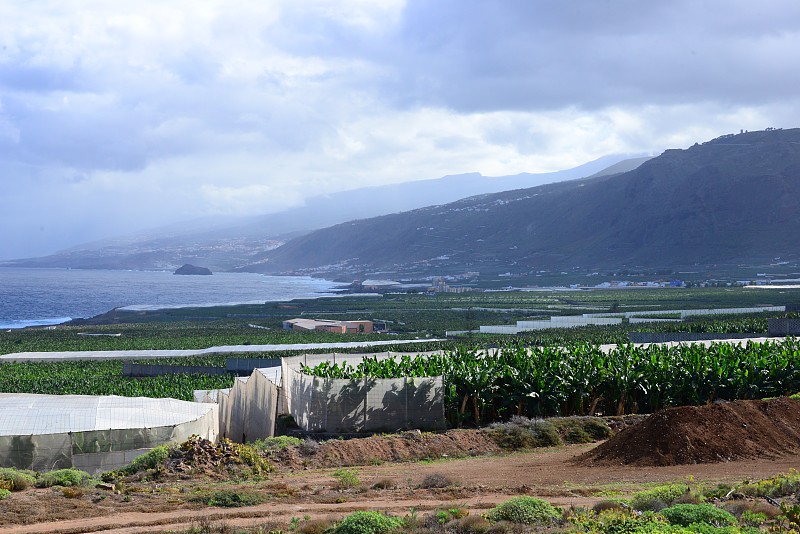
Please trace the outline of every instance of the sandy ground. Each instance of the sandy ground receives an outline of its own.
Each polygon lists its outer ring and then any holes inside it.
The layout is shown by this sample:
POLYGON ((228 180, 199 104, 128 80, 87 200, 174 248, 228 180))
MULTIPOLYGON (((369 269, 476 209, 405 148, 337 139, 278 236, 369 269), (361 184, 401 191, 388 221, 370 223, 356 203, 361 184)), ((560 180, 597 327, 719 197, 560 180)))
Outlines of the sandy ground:
POLYGON ((179 531, 209 523, 245 527, 271 524, 284 529, 292 517, 339 518, 355 510, 369 509, 404 515, 413 510, 422 515, 428 511, 453 506, 465 507, 477 514, 514 495, 525 494, 542 497, 559 506, 590 506, 611 494, 628 494, 650 483, 687 480, 691 476, 695 481, 712 484, 761 479, 800 467, 800 455, 774 460, 758 460, 662 467, 590 466, 580 464, 575 458, 596 445, 573 445, 564 447, 498 456, 356 467, 361 484, 357 489, 339 490, 332 469, 285 470, 271 474, 267 481, 236 484, 208 479, 174 480, 139 485, 126 496, 102 490, 90 490, 78 498, 66 498, 58 488, 34 490, 16 493, 0 503, 0 533, 67 533, 90 532, 136 533, 179 531), (267 503, 255 506, 238 508, 217 508, 186 502, 186 496, 196 489, 252 489, 270 495, 267 503), (455 483, 443 489, 420 489, 419 484, 431 473, 447 477, 455 483), (376 481, 390 481, 397 486, 386 490, 371 489, 376 481))

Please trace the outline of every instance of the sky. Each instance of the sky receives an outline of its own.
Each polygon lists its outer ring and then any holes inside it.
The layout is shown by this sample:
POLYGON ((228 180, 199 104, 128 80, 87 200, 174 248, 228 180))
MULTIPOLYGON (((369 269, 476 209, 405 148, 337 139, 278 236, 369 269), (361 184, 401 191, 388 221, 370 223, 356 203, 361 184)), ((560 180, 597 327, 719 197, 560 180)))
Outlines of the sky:
POLYGON ((194 218, 264 214, 301 205, 307 197, 355 188, 473 172, 491 176, 568 169, 608 154, 657 154, 667 148, 684 148, 727 133, 800 125, 800 3, 795 0, 673 0, 665 3, 636 0, 253 0, 249 1, 171 0, 0 0, 0 260, 43 255, 77 244, 194 218))

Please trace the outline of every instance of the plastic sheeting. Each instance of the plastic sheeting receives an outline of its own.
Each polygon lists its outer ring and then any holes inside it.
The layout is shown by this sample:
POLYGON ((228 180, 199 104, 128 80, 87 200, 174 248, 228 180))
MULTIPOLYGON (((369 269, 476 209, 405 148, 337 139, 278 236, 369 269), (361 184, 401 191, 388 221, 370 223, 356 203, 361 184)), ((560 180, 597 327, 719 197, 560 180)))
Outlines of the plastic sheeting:
POLYGON ((226 391, 220 390, 217 395, 220 412, 220 436, 239 442, 253 441, 274 436, 278 399, 278 387, 270 378, 280 378, 280 368, 269 368, 267 369, 256 369, 247 380, 236 380, 233 387, 226 391))
POLYGON ((113 397, 32 395, 28 394, 0 394, 0 465, 42 471, 70 467, 75 467, 94 473, 118 468, 128 464, 137 456, 152 448, 166 443, 182 441, 194 434, 213 440, 217 437, 219 425, 217 406, 167 399, 113 397))
MULTIPOLYGON (((323 361, 339 363, 346 362, 356 366, 365 355, 328 354, 324 355, 305 355, 283 359, 282 365, 282 410, 291 415, 303 430, 336 433, 393 431, 413 428, 427 430, 445 429, 443 377, 380 379, 367 378, 356 380, 328 379, 308 376, 299 372, 300 363, 313 366, 323 361)), ((383 353, 367 355, 381 359, 399 357, 406 353, 383 353)), ((407 353, 413 356, 432 353, 407 353)))

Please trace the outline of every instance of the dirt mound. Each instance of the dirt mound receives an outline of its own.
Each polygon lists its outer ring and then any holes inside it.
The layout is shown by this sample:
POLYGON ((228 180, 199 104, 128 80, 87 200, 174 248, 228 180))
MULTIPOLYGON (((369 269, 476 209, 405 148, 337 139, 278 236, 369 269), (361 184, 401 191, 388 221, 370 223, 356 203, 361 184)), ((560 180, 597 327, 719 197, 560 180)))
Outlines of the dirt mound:
POLYGON ((287 447, 277 456, 272 458, 273 462, 286 467, 331 467, 367 465, 383 462, 397 462, 448 457, 473 456, 500 452, 501 450, 491 438, 483 432, 474 430, 452 430, 445 433, 422 433, 413 431, 394 435, 378 435, 370 437, 345 440, 331 440, 321 443, 313 453, 303 452, 301 447, 287 447))
POLYGON ((591 451, 579 457, 576 461, 607 465, 616 464, 643 466, 659 466, 722 462, 747 459, 776 458, 800 452, 800 402, 786 398, 764 401, 739 401, 696 407, 669 408, 652 415, 638 425, 626 429, 591 451))

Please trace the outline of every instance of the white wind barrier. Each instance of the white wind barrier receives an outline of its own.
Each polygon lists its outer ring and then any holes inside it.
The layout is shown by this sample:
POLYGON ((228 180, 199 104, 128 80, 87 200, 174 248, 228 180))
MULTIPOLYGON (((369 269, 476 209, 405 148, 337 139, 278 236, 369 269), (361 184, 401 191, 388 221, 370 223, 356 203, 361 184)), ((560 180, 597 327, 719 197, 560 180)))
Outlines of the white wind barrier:
POLYGON ((242 443, 274 436, 278 399, 278 387, 273 380, 280 377, 280 368, 268 368, 266 369, 255 369, 251 375, 244 380, 238 379, 229 390, 220 390, 217 396, 220 412, 220 436, 242 443))
POLYGON ((154 447, 167 443, 183 441, 193 434, 212 440, 217 438, 219 423, 217 406, 171 399, 135 398, 107 396, 0 394, 0 465, 42 471, 70 467, 74 467, 94 473, 115 469, 126 465, 139 455, 154 447))
POLYGON ((299 370, 301 362, 312 367, 324 361, 340 364, 344 362, 356 365, 366 357, 384 359, 392 357, 399 358, 406 354, 412 357, 419 355, 423 356, 438 353, 434 351, 423 353, 384 353, 364 355, 346 354, 304 355, 282 359, 283 386, 282 390, 282 406, 303 430, 336 433, 394 431, 409 428, 428 430, 444 429, 446 425, 444 414, 444 390, 442 377, 379 379, 369 378, 353 380, 319 378, 302 374, 299 370))

